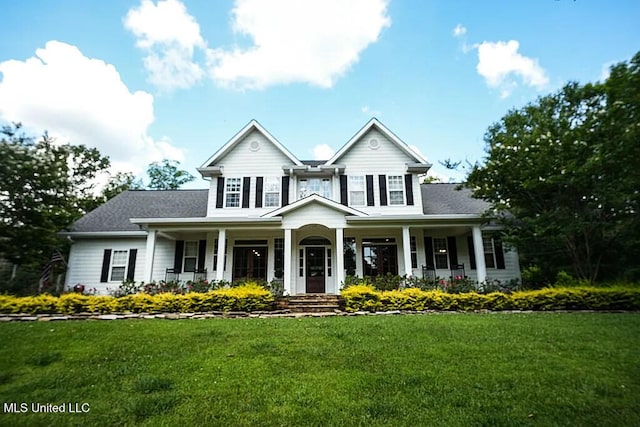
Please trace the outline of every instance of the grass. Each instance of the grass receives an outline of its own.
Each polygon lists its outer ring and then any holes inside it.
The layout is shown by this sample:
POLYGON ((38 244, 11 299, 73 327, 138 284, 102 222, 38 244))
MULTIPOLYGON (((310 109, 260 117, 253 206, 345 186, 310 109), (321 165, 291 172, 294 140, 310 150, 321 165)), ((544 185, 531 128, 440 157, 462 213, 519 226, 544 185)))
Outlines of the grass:
POLYGON ((0 425, 19 426, 168 425, 283 426, 405 426, 423 425, 498 426, 627 426, 640 424, 640 314, 611 313, 539 314, 474 314, 276 319, 141 320, 92 322, 0 323, 0 403, 90 403, 89 413, 61 414, 0 414, 0 425))

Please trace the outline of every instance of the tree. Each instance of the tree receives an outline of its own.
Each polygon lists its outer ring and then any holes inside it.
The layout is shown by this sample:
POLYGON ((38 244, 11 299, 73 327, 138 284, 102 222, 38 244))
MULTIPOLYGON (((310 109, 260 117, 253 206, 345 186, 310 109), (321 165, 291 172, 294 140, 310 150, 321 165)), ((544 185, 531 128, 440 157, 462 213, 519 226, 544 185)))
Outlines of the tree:
POLYGON ((619 276, 619 272, 630 271, 628 263, 640 253, 638 248, 640 225, 638 212, 640 208, 640 51, 630 62, 615 65, 605 83, 585 84, 569 83, 556 93, 543 97, 521 109, 511 111, 488 129, 485 138, 487 155, 484 164, 474 165, 465 184, 473 190, 474 195, 491 203, 493 212, 498 214, 508 240, 517 244, 526 257, 557 269, 570 267, 577 277, 591 281, 619 276))
POLYGON ((110 177, 101 194, 102 202, 105 202, 116 196, 126 190, 140 190, 144 189, 141 179, 136 180, 135 176, 130 172, 119 172, 110 177))
POLYGON ((4 126, 0 132, 0 157, 3 161, 0 165, 0 253, 4 258, 17 265, 40 262, 49 258, 52 250, 61 244, 56 235, 62 229, 95 205, 94 188, 97 174, 107 169, 109 162, 108 158, 101 155, 96 148, 91 149, 81 145, 57 144, 46 132, 38 142, 23 133, 20 123, 12 126, 4 126))
POLYGON ((177 189, 184 184, 194 180, 196 178, 186 171, 178 169, 179 162, 165 159, 161 163, 157 162, 151 163, 147 169, 147 173, 150 179, 148 187, 151 189, 160 190, 172 190, 177 189))

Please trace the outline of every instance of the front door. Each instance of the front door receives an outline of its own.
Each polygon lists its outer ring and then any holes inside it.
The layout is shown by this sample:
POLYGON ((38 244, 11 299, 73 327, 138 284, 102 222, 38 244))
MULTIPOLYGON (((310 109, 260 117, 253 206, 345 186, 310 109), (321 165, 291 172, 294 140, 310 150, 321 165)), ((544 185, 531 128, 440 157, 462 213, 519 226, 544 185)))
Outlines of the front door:
POLYGON ((306 247, 306 293, 325 293, 325 247, 306 247))

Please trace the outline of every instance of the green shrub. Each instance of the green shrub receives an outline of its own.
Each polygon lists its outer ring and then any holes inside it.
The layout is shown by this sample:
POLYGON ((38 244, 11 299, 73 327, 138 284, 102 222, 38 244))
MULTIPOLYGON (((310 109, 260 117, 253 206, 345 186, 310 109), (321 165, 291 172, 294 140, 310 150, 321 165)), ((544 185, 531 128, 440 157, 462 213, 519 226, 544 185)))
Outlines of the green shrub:
POLYGON ((416 288, 407 288, 402 290, 378 291, 371 286, 361 285, 354 285, 342 291, 347 311, 432 310, 459 310, 463 311, 484 310, 535 310, 539 311, 554 310, 640 310, 640 288, 598 288, 594 287, 572 288, 546 288, 541 290, 506 293, 497 292, 481 294, 475 292, 457 293, 450 293, 437 290, 423 291, 416 288))
POLYGON ((146 312, 188 312, 211 311, 245 311, 268 310, 273 309, 274 297, 271 292, 255 283, 248 283, 242 286, 231 288, 219 289, 205 293, 190 292, 186 294, 160 293, 153 295, 143 293, 126 295, 121 297, 84 295, 76 293, 70 293, 57 297, 45 294, 32 297, 17 297, 6 295, 0 295, 0 313, 17 313, 34 314, 57 313, 71 314, 80 313, 106 313, 129 312, 137 313, 146 312))

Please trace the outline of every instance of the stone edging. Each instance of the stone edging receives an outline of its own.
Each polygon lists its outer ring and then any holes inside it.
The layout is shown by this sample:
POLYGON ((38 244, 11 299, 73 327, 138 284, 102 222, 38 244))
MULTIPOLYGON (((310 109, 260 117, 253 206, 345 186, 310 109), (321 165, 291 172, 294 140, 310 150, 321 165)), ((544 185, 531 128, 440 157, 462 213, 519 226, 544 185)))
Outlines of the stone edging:
POLYGON ((236 318, 292 318, 315 317, 350 316, 370 316, 419 314, 417 315, 442 314, 521 314, 544 313, 625 313, 631 311, 619 310, 608 311, 588 310, 557 310, 545 311, 523 310, 511 310, 495 311, 485 310, 463 311, 446 311, 428 310, 420 311, 398 310, 375 312, 358 311, 354 312, 348 312, 337 310, 330 312, 309 312, 295 313, 288 310, 277 310, 275 311, 240 312, 205 312, 183 313, 125 313, 109 314, 81 313, 68 315, 64 314, 0 314, 0 322, 19 322, 42 321, 40 322, 83 320, 116 320, 139 319, 164 319, 168 320, 191 319, 236 318))

